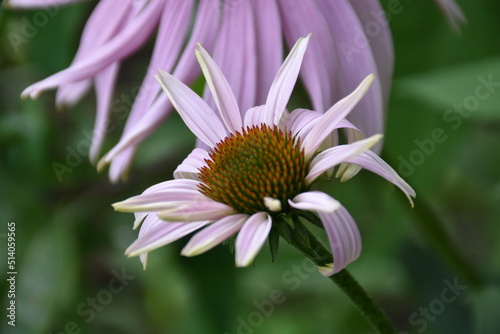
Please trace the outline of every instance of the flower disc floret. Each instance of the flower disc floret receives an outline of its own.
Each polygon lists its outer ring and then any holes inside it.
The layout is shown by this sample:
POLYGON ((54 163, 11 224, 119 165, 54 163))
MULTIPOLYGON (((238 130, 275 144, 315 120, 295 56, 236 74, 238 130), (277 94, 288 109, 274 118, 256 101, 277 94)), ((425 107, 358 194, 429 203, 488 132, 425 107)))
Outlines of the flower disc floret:
POLYGON ((210 159, 205 160, 207 165, 200 169, 200 179, 202 183, 199 187, 201 192, 206 196, 214 200, 228 205, 241 213, 251 214, 263 211, 270 211, 264 202, 264 198, 269 197, 279 200, 283 211, 288 208, 288 200, 307 189, 305 178, 310 164, 306 159, 299 140, 295 140, 291 133, 285 133, 276 126, 270 126, 263 124, 259 126, 248 127, 219 142, 209 154, 210 159))

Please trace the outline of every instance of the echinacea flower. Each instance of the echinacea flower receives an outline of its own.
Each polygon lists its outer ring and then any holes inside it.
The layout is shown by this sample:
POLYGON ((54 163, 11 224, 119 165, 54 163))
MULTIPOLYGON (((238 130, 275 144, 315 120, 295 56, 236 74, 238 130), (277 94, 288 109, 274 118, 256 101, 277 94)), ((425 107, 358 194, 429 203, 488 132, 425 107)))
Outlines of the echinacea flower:
POLYGON ((157 77, 168 97, 188 127, 209 149, 195 148, 174 172, 174 179, 152 186, 142 194, 113 205, 117 211, 135 212, 135 228, 142 224, 138 238, 125 252, 130 256, 140 255, 145 266, 148 252, 198 230, 182 250, 184 256, 200 255, 237 233, 235 248, 236 265, 240 267, 249 265, 262 247, 277 219, 297 211, 311 211, 318 215, 328 236, 334 259, 334 265, 326 265, 319 269, 325 275, 335 274, 357 258, 361 249, 361 238, 355 222, 346 209, 336 200, 326 193, 314 190, 310 187, 317 178, 337 165, 344 164, 337 174, 344 180, 349 179, 362 167, 378 174, 399 187, 411 202, 416 193, 377 155, 369 150, 382 136, 377 134, 362 140, 363 134, 345 118, 367 92, 374 79, 374 75, 368 75, 353 92, 333 105, 324 113, 303 109, 297 109, 289 113, 286 107, 297 79, 310 36, 297 41, 272 82, 265 104, 242 111, 227 80, 216 63, 199 44, 196 54, 216 106, 216 112, 192 90, 170 74, 160 71, 157 77), (341 128, 348 129, 348 144, 336 145, 334 133, 341 128))
MULTIPOLYGON (((392 37, 382 8, 378 0, 317 0, 311 1, 287 0, 103 0, 98 2, 83 31, 78 51, 71 65, 66 69, 30 86, 23 91, 22 96, 35 98, 44 90, 57 88, 56 103, 59 108, 76 104, 94 83, 96 93, 97 111, 89 157, 93 163, 98 161, 105 136, 113 126, 108 125, 112 114, 121 113, 136 94, 132 91, 113 98, 115 85, 121 62, 142 46, 157 28, 156 42, 147 73, 133 104, 120 140, 115 147, 100 159, 98 170, 110 164, 109 175, 111 181, 116 182, 125 175, 139 144, 171 113, 172 107, 150 74, 160 69, 169 72, 186 84, 192 83, 200 74, 192 51, 198 41, 212 53, 234 91, 236 99, 242 110, 264 103, 273 78, 283 59, 282 38, 291 47, 298 37, 313 33, 315 38, 304 61, 301 77, 314 110, 323 112, 342 96, 352 91, 363 78, 372 72, 376 76, 371 89, 347 117, 368 136, 384 131, 384 111, 387 104, 392 77, 393 63, 392 37)), ((7 0, 4 5, 13 8, 30 8, 59 5, 79 0, 7 0)), ((451 19, 460 14, 457 6, 450 0, 439 0, 451 19)), ((214 104, 206 89, 205 99, 213 108, 214 104)), ((380 143, 373 150, 379 152, 380 143)))

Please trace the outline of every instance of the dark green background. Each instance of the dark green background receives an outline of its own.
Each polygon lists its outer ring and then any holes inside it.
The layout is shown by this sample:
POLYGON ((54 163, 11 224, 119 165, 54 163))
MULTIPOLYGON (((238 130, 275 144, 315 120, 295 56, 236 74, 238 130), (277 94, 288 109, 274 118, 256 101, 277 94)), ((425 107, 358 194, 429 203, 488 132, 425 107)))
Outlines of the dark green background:
MULTIPOLYGON (((192 146, 194 138, 175 114, 140 147, 127 184, 110 185, 106 173, 97 174, 84 153, 60 183, 52 167, 53 162, 65 163, 69 149, 85 151, 88 144, 82 132, 92 130, 95 101, 92 93, 73 109, 58 113, 54 107, 54 92, 44 93, 37 101, 18 99, 23 88, 69 65, 77 47, 79 35, 93 4, 85 3, 62 8, 25 43, 16 48, 8 37, 21 31, 24 19, 32 20, 37 11, 0 11, 0 249, 2 268, 0 275, 1 308, 0 329, 1 333, 71 333, 76 327, 86 333, 237 333, 241 321, 259 324, 239 333, 371 333, 365 321, 336 286, 316 272, 296 271, 304 265, 301 255, 283 243, 275 264, 265 248, 250 268, 234 269, 234 258, 224 245, 193 259, 178 256, 185 239, 151 253, 148 270, 143 271, 138 259, 126 259, 122 253, 135 238, 132 215, 114 212, 110 204, 141 192, 150 185, 168 179, 192 146), (16 222, 17 252, 17 327, 8 327, 6 314, 7 292, 5 263, 7 222, 16 222), (105 297, 114 272, 123 270, 134 278, 91 316, 86 298, 105 297), (257 305, 268 305, 265 314, 260 322, 257 305), (268 300, 274 296, 278 302, 271 312, 268 300), (279 299, 275 290, 283 292, 279 299)), ((399 170, 403 160, 416 162, 404 176, 417 192, 416 208, 412 211, 401 193, 381 179, 365 171, 344 185, 336 181, 319 183, 347 207, 359 225, 363 239, 363 255, 348 268, 381 305, 400 330, 415 333, 496 333, 500 331, 500 242, 500 86, 459 124, 445 119, 446 111, 474 96, 481 76, 500 82, 500 4, 494 0, 459 1, 469 19, 461 34, 454 33, 432 1, 402 1, 403 11, 390 19, 396 50, 396 64, 383 157, 399 170), (443 235, 436 234, 436 226, 443 225, 468 267, 448 253, 443 235), (443 290, 455 281, 466 287, 453 302, 441 304, 443 290), (429 143, 436 130, 442 142, 429 143), (428 320, 418 312, 430 307, 428 320), (427 143, 425 151, 416 143, 427 143)), ((127 92, 143 78, 153 40, 124 64, 116 94, 127 92)), ((105 145, 108 149, 119 139, 120 131, 113 131, 105 145)))

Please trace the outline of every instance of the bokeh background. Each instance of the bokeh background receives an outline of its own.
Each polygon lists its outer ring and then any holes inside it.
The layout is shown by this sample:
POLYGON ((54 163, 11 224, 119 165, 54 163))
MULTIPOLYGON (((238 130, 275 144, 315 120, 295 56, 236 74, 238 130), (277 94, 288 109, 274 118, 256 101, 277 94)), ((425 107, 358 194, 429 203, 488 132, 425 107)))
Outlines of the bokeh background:
MULTIPOLYGON (((365 321, 336 286, 309 267, 298 252, 282 242, 278 258, 273 264, 266 247, 251 267, 237 270, 228 247, 222 246, 193 259, 178 256, 186 238, 151 253, 148 269, 144 272, 138 258, 126 259, 123 252, 135 238, 132 215, 114 212, 110 204, 139 193, 150 185, 171 178, 172 172, 193 146, 194 138, 175 114, 140 147, 128 183, 113 185, 88 162, 89 139, 85 134, 92 130, 95 104, 92 93, 71 110, 55 111, 53 92, 44 93, 37 101, 19 99, 23 87, 68 66, 75 52, 82 27, 94 4, 89 2, 61 8, 22 43, 13 43, 10 33, 20 34, 23 22, 32 20, 37 11, 11 11, 0 8, 0 264, 0 333, 320 333, 372 333, 365 321), (7 326, 6 242, 7 222, 15 221, 17 246, 16 327, 7 326), (53 163, 63 163, 71 169, 58 177, 53 163)), ((433 1, 401 1, 404 11, 390 18, 396 53, 396 65, 383 156, 417 191, 416 207, 412 210, 402 194, 378 177, 365 171, 349 182, 323 181, 317 186, 338 198, 349 210, 358 223, 364 241, 362 256, 348 269, 373 296, 403 333, 500 333, 500 45, 500 3, 493 0, 459 1, 469 21, 458 35, 448 25, 433 1)), ((129 92, 144 75, 152 46, 151 42, 126 62, 121 73, 117 94, 129 92)), ((118 140, 120 131, 115 130, 106 143, 108 149, 118 140)), ((124 120, 113 119, 119 130, 124 120)))

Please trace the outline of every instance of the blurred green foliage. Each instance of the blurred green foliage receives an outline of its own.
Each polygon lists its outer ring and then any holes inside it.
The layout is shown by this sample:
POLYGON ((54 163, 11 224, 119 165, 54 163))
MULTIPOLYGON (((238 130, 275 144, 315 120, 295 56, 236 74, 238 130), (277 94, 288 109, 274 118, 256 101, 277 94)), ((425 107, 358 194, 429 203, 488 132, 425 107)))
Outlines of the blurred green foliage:
MULTIPOLYGON (((54 111, 54 93, 45 93, 36 101, 18 99, 25 86, 68 66, 75 52, 79 35, 93 3, 82 3, 60 9, 24 43, 13 43, 9 33, 19 33, 24 21, 32 19, 37 11, 0 11, 0 225, 0 257, 5 264, 7 223, 15 221, 17 245, 16 328, 9 327, 4 313, 7 302, 7 270, 0 271, 2 316, 1 333, 86 333, 342 333, 371 333, 366 323, 340 291, 318 273, 310 271, 299 254, 282 242, 277 260, 273 264, 266 248, 251 268, 235 269, 232 255, 224 245, 194 259, 177 256, 185 239, 151 253, 147 271, 143 271, 138 259, 126 259, 122 254, 138 233, 131 230, 133 215, 114 212, 110 205, 169 177, 192 146, 195 139, 175 114, 140 148, 127 184, 113 185, 87 161, 85 131, 92 130, 95 102, 92 94, 69 111, 54 111), (71 150, 81 150, 80 161, 59 180, 53 168, 53 162, 65 163, 71 150), (126 277, 113 294, 109 285, 124 273, 126 277)), ((317 186, 335 195, 349 210, 360 226, 364 244, 362 255, 349 269, 377 300, 400 330, 412 333, 499 333, 500 281, 500 93, 497 87, 466 116, 451 111, 455 104, 472 103, 481 77, 500 81, 499 3, 492 0, 460 1, 469 21, 458 35, 450 29, 432 1, 402 1, 404 10, 390 19, 397 59, 383 155, 417 190, 416 208, 412 211, 400 192, 366 171, 344 185, 336 181, 323 181, 317 186), (479 288, 472 285, 424 226, 440 220, 464 258, 484 284, 479 288), (442 303, 444 289, 455 282, 466 286, 452 302, 442 303), (416 214, 424 206, 430 216, 416 214)), ((120 78, 117 93, 130 91, 145 71, 151 48, 151 44, 126 62, 120 78)), ((109 148, 119 139, 119 131, 112 132, 105 148, 109 148)))

